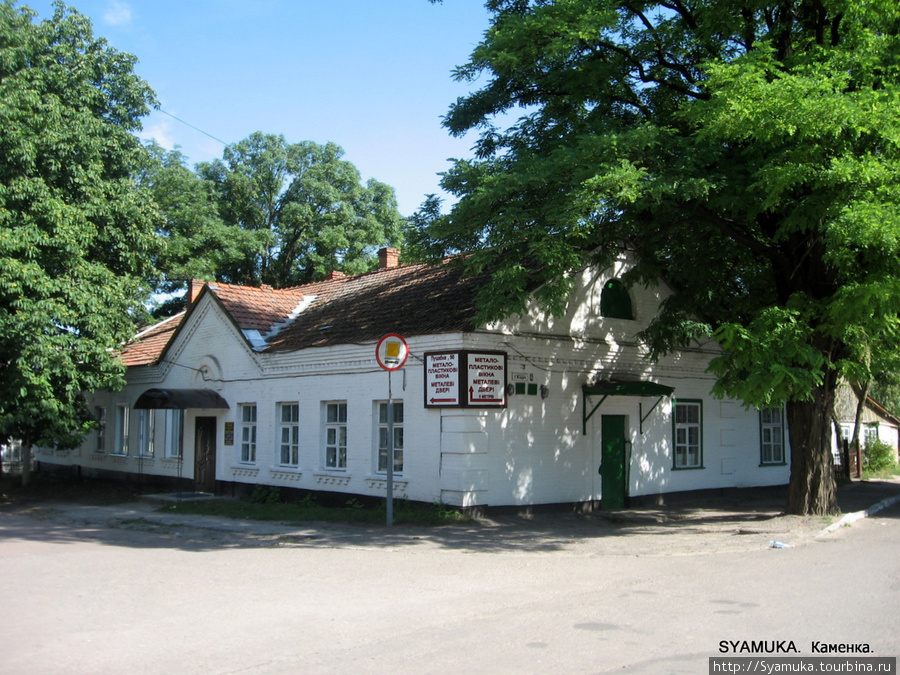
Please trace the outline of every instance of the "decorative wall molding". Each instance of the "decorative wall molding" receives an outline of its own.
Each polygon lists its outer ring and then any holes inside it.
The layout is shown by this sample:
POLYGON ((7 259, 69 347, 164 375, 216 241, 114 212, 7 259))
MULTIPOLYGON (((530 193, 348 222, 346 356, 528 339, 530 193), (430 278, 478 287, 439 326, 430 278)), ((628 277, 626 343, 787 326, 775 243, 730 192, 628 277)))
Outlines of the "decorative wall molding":
POLYGON ((348 486, 351 480, 351 475, 342 474, 338 475, 334 474, 319 473, 314 475, 316 484, 323 485, 327 485, 348 486))
POLYGON ((259 467, 237 466, 232 466, 231 468, 232 476, 236 478, 240 477, 243 478, 249 478, 253 479, 257 478, 259 471, 259 467))
POLYGON ((271 479, 289 482, 297 482, 301 480, 303 474, 299 471, 293 470, 286 470, 270 469, 269 471, 271 479))

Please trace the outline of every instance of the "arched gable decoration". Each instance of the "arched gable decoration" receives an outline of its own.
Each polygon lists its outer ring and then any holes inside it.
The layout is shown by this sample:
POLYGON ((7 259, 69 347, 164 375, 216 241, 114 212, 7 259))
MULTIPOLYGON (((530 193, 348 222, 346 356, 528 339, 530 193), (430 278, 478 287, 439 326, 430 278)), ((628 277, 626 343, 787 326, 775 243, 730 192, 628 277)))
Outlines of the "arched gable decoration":
POLYGON ((623 283, 617 279, 610 279, 605 283, 601 292, 600 312, 601 316, 609 318, 629 319, 630 320, 634 318, 633 313, 631 299, 627 289, 623 283))
POLYGON ((138 398, 134 406, 135 409, 228 409, 230 405, 216 392, 209 389, 149 389, 138 398))

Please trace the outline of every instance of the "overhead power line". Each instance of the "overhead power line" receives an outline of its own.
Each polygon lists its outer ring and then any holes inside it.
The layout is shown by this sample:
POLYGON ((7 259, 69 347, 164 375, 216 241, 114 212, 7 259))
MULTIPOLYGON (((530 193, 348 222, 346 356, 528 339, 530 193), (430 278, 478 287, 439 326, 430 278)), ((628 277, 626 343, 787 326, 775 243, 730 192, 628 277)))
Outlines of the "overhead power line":
POLYGON ((220 143, 224 146, 230 145, 224 141, 201 129, 189 123, 166 111, 161 108, 158 108, 159 111, 165 114, 179 122, 191 128, 220 143))

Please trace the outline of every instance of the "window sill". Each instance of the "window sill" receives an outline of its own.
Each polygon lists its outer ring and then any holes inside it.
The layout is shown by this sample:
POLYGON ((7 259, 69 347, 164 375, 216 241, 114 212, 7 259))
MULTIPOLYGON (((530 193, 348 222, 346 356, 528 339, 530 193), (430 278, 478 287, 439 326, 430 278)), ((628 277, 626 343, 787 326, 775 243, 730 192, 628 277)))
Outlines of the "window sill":
POLYGON ((759 467, 782 467, 787 466, 787 462, 764 462, 766 463, 761 463, 760 462, 759 467))
POLYGON ((706 467, 702 465, 698 466, 693 466, 683 467, 673 466, 672 469, 674 471, 685 471, 704 470, 706 467))

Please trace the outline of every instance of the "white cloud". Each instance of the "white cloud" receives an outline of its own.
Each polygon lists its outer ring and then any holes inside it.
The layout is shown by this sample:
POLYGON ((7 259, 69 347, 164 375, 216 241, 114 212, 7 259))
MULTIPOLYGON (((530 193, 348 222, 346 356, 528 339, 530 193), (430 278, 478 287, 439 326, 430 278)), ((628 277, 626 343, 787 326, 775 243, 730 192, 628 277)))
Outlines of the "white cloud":
POLYGON ((141 139, 146 140, 154 139, 159 145, 168 150, 175 149, 176 143, 171 129, 167 120, 161 120, 145 127, 138 135, 141 139))
POLYGON ((128 3, 117 0, 113 0, 109 4, 106 11, 103 16, 103 20, 108 24, 114 26, 128 25, 131 21, 131 8, 128 3))

